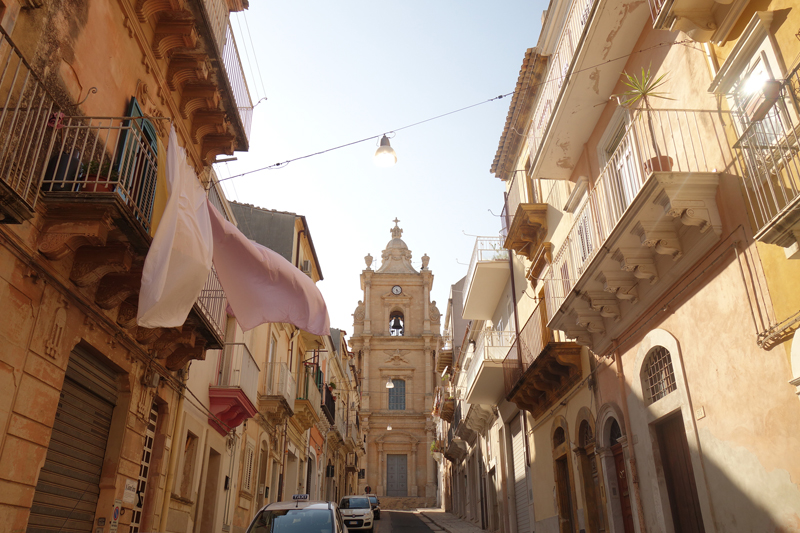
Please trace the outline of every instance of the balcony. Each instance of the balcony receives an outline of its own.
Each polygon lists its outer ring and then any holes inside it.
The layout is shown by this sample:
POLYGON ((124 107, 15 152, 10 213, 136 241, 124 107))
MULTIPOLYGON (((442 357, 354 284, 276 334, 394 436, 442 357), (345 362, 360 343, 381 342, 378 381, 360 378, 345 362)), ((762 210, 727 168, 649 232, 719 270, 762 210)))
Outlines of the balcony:
POLYGON ((220 343, 224 342, 225 331, 227 323, 227 300, 213 264, 207 280, 194 307, 197 314, 206 324, 209 329, 214 332, 218 338, 220 343))
POLYGON ((724 128, 716 111, 656 110, 650 113, 651 122, 642 114, 636 115, 585 199, 577 208, 568 234, 554 255, 545 283, 549 328, 566 332, 567 336, 601 354, 610 348, 611 342, 627 328, 721 238, 722 226, 716 199, 720 177, 717 170, 735 167, 724 128))
POLYGON ((452 369, 453 359, 453 345, 452 332, 446 331, 441 338, 442 345, 439 348, 436 353, 436 373, 441 375, 447 368, 452 369))
POLYGON ((256 407, 257 399, 259 368, 246 345, 242 343, 232 343, 225 345, 221 360, 217 384, 209 386, 210 409, 213 416, 208 417, 209 424, 217 430, 221 435, 225 435, 232 429, 238 426, 246 419, 255 416, 258 411, 256 407))
MULTIPOLYGON (((512 347, 503 363, 505 394, 507 401, 515 403, 520 409, 529 411, 535 419, 544 413, 577 383, 581 377, 581 346, 572 342, 557 342, 553 333, 544 326, 545 316, 542 302, 540 302, 520 332, 520 336, 512 347)), ((472 414, 474 426, 481 427, 485 422, 486 414, 477 412, 472 414)))
POLYGON ((452 398, 443 398, 441 401, 441 405, 439 413, 440 418, 447 422, 452 422, 454 418, 455 406, 455 400, 452 398))
POLYGON ((477 237, 466 279, 466 293, 462 315, 465 320, 486 320, 491 319, 501 296, 510 277, 508 257, 508 251, 503 248, 503 243, 499 237, 477 237))
POLYGON ((612 94, 620 75, 620 65, 608 58, 626 57, 632 52, 649 18, 649 11, 644 4, 632 4, 624 0, 575 0, 563 3, 568 9, 563 15, 555 9, 542 32, 546 35, 541 53, 545 55, 551 54, 545 82, 541 85, 538 100, 534 109, 529 133, 532 168, 530 174, 531 179, 569 179, 605 107, 596 104, 606 101, 612 94))
POLYGON ((309 365, 305 365, 301 373, 300 381, 295 402, 294 411, 294 417, 303 431, 309 429, 316 424, 320 420, 321 406, 321 397, 318 377, 319 371, 317 365, 313 364, 309 365))
POLYGON ((35 144, 50 144, 50 149, 43 154, 47 162, 42 175, 41 190, 48 207, 48 213, 78 219, 101 210, 125 235, 135 248, 146 250, 149 246, 158 167, 156 148, 156 134, 151 123, 145 119, 130 117, 79 117, 57 114, 42 119, 48 124, 35 144))
POLYGON ((469 408, 468 412, 462 424, 478 434, 485 436, 490 427, 492 426, 496 418, 492 410, 495 406, 471 404, 469 408))
POLYGON ((274 426, 284 423, 286 419, 294 414, 296 394, 296 382, 286 363, 280 362, 275 362, 267 364, 267 380, 265 388, 265 394, 258 396, 258 410, 265 415, 274 426))
POLYGON ((345 472, 353 473, 358 471, 358 458, 357 454, 353 452, 354 453, 348 453, 346 457, 345 466, 345 472))
POLYGON ((733 26, 749 3, 749 0, 728 0, 724 1, 708 0, 648 0, 654 29, 673 31, 682 31, 688 34, 691 39, 700 42, 707 42, 712 41, 718 44, 724 44, 733 26))
POLYGON ((743 179, 746 196, 755 223, 756 239, 766 243, 781 246, 787 249, 787 255, 797 257, 800 239, 800 140, 798 136, 800 120, 796 111, 800 105, 800 66, 788 76, 781 86, 779 96, 771 106, 766 107, 760 112, 761 118, 745 111, 739 114, 740 133, 735 148, 744 169, 743 179))
POLYGON ((327 419, 330 425, 334 425, 336 418, 336 408, 335 410, 336 402, 333 392, 329 386, 324 383, 322 387, 323 393, 321 408, 327 419))
POLYGON ((238 112, 238 118, 249 143, 252 121, 253 105, 247 84, 237 46, 230 22, 230 3, 226 0, 203 0, 204 10, 211 29, 211 33, 216 51, 221 60, 227 84, 234 98, 234 103, 238 112))
POLYGON ((469 358, 469 362, 465 369, 465 376, 464 383, 467 390, 466 401, 471 404, 496 405, 504 393, 503 380, 503 362, 514 341, 515 334, 510 331, 485 330, 480 332, 474 346, 474 351, 469 358))
POLYGON ((358 448, 361 441, 360 429, 356 423, 352 421, 347 423, 346 431, 345 444, 349 450, 355 451, 358 448))

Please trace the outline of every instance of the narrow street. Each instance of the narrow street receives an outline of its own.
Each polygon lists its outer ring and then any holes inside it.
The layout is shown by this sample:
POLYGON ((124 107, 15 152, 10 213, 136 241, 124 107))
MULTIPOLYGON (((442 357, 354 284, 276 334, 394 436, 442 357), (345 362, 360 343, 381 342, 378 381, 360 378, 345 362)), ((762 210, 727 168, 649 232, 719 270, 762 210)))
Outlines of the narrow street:
POLYGON ((382 511, 380 520, 376 522, 375 533, 414 533, 421 532, 444 531, 417 511, 382 511))

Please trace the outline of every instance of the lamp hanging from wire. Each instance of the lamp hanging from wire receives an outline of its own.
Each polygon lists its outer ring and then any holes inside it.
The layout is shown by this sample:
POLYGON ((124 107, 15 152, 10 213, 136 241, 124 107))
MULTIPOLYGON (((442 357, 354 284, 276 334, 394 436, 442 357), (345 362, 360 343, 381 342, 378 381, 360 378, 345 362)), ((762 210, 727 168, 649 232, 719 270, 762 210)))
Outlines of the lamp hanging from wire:
POLYGON ((392 429, 392 427, 390 423, 387 427, 387 431, 391 431, 392 429))
POLYGON ((394 384, 391 379, 388 379, 385 386, 388 389, 394 388, 394 384))
POLYGON ((397 163, 397 156, 390 144, 389 138, 384 134, 380 141, 380 145, 376 151, 374 157, 374 161, 377 166, 384 167, 388 167, 397 163))

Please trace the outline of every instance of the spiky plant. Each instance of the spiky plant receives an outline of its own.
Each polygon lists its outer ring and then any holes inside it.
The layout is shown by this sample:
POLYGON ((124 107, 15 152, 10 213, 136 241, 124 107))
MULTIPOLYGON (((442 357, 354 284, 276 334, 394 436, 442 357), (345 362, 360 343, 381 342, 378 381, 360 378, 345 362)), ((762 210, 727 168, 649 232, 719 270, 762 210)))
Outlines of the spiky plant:
POLYGON ((665 95, 668 94, 658 90, 667 82, 666 73, 656 77, 651 74, 650 65, 647 70, 642 67, 640 76, 633 75, 623 71, 624 78, 622 83, 628 90, 615 96, 619 98, 620 104, 626 107, 631 108, 643 107, 646 114, 651 140, 656 156, 660 156, 656 139, 655 130, 651 114, 652 108, 650 104, 650 99, 658 98, 668 100, 675 100, 665 95))

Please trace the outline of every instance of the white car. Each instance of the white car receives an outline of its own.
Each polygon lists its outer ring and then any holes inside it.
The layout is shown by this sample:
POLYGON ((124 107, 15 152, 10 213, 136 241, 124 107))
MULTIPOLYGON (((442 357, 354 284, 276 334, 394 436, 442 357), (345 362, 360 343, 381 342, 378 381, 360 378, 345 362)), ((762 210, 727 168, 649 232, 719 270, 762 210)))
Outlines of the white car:
POLYGON ((371 504, 369 498, 364 495, 353 495, 344 497, 340 500, 339 507, 345 525, 349 531, 363 530, 372 533, 374 522, 374 518, 371 504))
POLYGON ((307 494, 293 495, 292 501, 272 503, 263 507, 256 515, 247 529, 247 533, 347 533, 348 529, 344 524, 342 515, 335 502, 309 501, 307 494))

